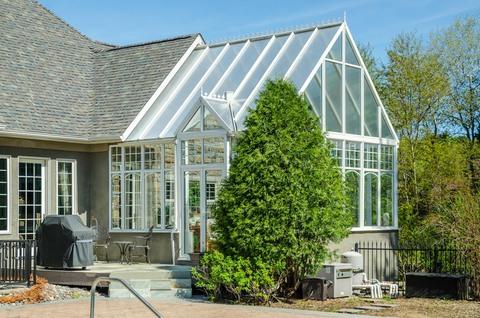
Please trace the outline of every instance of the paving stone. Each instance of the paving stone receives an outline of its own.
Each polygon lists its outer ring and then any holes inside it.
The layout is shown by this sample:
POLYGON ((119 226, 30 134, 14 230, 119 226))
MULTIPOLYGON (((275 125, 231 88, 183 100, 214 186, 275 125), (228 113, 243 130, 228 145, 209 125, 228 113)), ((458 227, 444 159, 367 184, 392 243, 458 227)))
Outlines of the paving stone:
POLYGON ((364 310, 379 311, 384 309, 386 308, 376 307, 372 305, 373 306, 360 306, 354 307, 355 309, 364 310))
POLYGON ((336 312, 340 313, 355 314, 359 314, 364 312, 364 310, 349 308, 343 308, 336 311, 336 312))
POLYGON ((391 304, 379 303, 375 303, 371 305, 371 306, 383 308, 394 308, 400 306, 396 304, 391 304))

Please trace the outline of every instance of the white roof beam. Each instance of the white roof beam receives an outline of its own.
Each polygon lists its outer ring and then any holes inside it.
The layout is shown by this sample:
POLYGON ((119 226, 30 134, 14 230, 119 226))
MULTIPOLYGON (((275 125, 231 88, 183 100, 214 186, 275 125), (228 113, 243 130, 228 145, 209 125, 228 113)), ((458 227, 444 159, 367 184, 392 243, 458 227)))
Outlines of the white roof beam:
POLYGON ((185 62, 197 46, 204 43, 200 35, 197 36, 197 37, 180 59, 161 84, 157 89, 134 119, 130 124, 125 131, 121 136, 121 140, 126 140, 130 135, 139 123, 144 117, 156 100, 173 78, 180 68, 185 62))
POLYGON ((338 38, 342 34, 344 23, 342 23, 342 24, 333 37, 331 41, 328 45, 325 50, 322 54, 319 60, 305 81, 305 83, 300 87, 299 92, 300 94, 304 92, 309 84, 313 77, 317 72, 324 60, 327 54, 328 54, 338 38))
POLYGON ((242 105, 235 117, 237 121, 240 117, 240 116, 245 110, 248 105, 253 99, 258 91, 262 86, 264 82, 268 77, 282 56, 289 46, 295 36, 294 32, 292 32, 287 39, 284 44, 275 57, 265 72, 261 77, 257 84, 242 105))
POLYGON ((267 44, 250 69, 247 73, 244 78, 240 83, 235 92, 233 95, 232 99, 236 99, 239 93, 243 88, 250 78, 252 74, 256 71, 257 68, 260 64, 264 57, 272 46, 273 44, 276 40, 276 35, 272 36, 267 44))
POLYGON ((183 112, 185 107, 189 104, 194 96, 198 94, 202 86, 207 79, 218 64, 223 58, 226 53, 230 47, 230 43, 227 43, 220 53, 215 59, 214 61, 210 66, 205 73, 198 82, 197 84, 192 90, 185 100, 165 127, 161 132, 158 137, 161 137, 165 131, 168 131, 181 113, 183 112))
POLYGON ((198 59, 195 63, 190 69, 183 77, 175 90, 171 92, 167 99, 165 100, 160 108, 149 121, 146 126, 143 130, 141 134, 139 139, 144 139, 146 135, 161 116, 164 112, 165 108, 176 95, 179 90, 182 89, 184 84, 190 77, 192 73, 196 70, 203 60, 208 54, 211 49, 208 47, 206 47, 198 58, 198 59))
POLYGON ((247 40, 241 50, 237 55, 225 72, 214 87, 209 93, 209 97, 213 97, 213 95, 221 86, 231 73, 234 68, 238 63, 241 59, 246 51, 250 46, 252 41, 248 40, 247 40))
POLYGON ((306 52, 307 52, 319 31, 316 27, 309 38, 305 43, 301 50, 287 71, 284 76, 284 79, 287 79, 291 75, 306 52))

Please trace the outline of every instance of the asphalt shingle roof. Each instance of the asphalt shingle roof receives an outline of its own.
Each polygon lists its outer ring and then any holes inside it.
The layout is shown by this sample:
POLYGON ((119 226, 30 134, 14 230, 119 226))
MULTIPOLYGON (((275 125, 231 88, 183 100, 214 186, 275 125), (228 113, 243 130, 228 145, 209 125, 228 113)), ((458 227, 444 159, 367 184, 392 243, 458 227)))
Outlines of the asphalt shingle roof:
POLYGON ((128 126, 196 38, 196 34, 157 42, 121 47, 117 47, 92 41, 77 31, 39 4, 31 0, 0 0, 0 131, 21 133, 53 135, 64 138, 93 139, 103 138, 107 139, 118 138, 128 126))

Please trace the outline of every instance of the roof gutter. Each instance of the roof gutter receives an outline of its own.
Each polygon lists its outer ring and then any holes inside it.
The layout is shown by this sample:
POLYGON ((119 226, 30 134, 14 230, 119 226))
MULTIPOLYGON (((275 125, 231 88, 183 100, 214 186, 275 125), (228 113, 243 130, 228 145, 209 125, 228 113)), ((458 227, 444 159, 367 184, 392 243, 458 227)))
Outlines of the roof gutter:
POLYGON ((113 137, 109 136, 101 137, 88 138, 72 137, 67 137, 49 134, 33 133, 16 132, 8 131, 0 131, 0 137, 18 138, 25 139, 29 139, 47 141, 66 142, 70 143, 87 144, 92 144, 115 143, 121 141, 121 137, 113 137))

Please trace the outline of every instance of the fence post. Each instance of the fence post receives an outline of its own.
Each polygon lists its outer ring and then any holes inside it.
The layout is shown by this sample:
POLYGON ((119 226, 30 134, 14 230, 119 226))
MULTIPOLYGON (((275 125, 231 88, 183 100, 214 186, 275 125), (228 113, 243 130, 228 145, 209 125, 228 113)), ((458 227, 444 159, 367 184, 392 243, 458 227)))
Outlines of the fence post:
POLYGON ((432 272, 435 273, 437 273, 438 269, 438 250, 437 246, 435 246, 433 252, 434 255, 433 256, 432 272))
POLYGON ((354 246, 354 251, 358 253, 359 251, 359 244, 357 241, 354 246))

